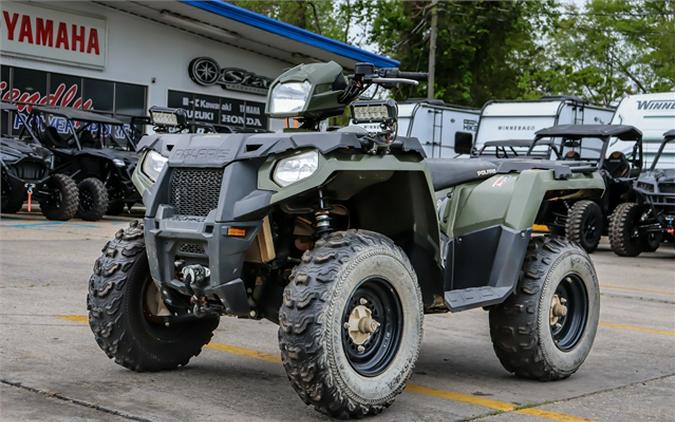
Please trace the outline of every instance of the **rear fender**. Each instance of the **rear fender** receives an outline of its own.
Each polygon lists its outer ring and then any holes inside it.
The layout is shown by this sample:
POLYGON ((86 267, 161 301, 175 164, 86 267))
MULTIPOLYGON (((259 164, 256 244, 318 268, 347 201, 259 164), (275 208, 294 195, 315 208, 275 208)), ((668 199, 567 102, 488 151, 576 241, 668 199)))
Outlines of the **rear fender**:
POLYGON ((605 184, 598 173, 586 174, 575 174, 565 180, 556 179, 551 170, 525 170, 520 173, 495 175, 483 181, 469 183, 445 190, 437 193, 441 229, 447 236, 448 241, 444 246, 445 270, 444 287, 446 292, 463 291, 468 294, 446 294, 446 300, 451 310, 460 310, 500 303, 511 293, 517 282, 531 234, 531 226, 536 222, 543 202, 548 192, 573 192, 586 191, 593 195, 602 194, 605 184))

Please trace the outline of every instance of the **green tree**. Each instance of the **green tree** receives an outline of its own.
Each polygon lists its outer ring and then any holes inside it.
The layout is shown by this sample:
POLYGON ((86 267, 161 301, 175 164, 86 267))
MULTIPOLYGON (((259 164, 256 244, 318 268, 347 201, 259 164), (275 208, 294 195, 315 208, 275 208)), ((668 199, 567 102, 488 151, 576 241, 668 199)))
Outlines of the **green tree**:
POLYGON ((238 0, 231 3, 273 18, 343 42, 348 40, 350 29, 357 17, 354 12, 357 8, 353 8, 350 0, 339 2, 328 0, 286 0, 282 1, 268 0, 254 1, 238 0))
POLYGON ((537 57, 538 66, 529 69, 520 82, 521 86, 530 96, 538 93, 573 94, 580 95, 594 102, 609 105, 626 94, 673 90, 675 83, 675 2, 664 0, 590 0, 581 10, 571 4, 562 9, 556 21, 555 30, 550 34, 544 54, 537 57))
MULTIPOLYGON (((493 98, 519 98, 525 91, 519 83, 523 70, 532 63, 532 56, 538 55, 537 36, 546 29, 546 9, 554 6, 552 0, 542 2, 516 1, 508 2, 438 2, 438 23, 435 96, 451 103, 478 106, 493 98)), ((430 10, 431 3, 424 1, 400 1, 396 2, 381 0, 376 3, 377 9, 372 25, 372 40, 377 43, 384 52, 400 60, 402 69, 425 71, 428 65, 428 45, 430 10)), ((397 96, 425 96, 425 87, 414 89, 407 88, 398 92, 397 96)))

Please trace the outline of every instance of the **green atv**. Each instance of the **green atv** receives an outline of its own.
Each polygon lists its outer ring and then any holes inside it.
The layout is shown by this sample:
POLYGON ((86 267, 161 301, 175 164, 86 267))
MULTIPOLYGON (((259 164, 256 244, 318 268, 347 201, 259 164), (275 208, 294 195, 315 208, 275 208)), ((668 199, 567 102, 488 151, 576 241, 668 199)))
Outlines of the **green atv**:
POLYGON ((527 379, 554 380, 568 377, 580 367, 591 349, 599 318, 599 285, 592 262, 582 249, 562 238, 532 235, 531 225, 545 220, 549 202, 562 195, 603 190, 603 180, 587 166, 544 160, 427 160, 417 139, 396 136, 396 105, 393 101, 359 102, 358 97, 371 85, 390 87, 400 83, 415 83, 427 75, 358 64, 353 75, 345 76, 336 62, 300 65, 279 76, 268 94, 267 111, 271 117, 295 117, 301 120, 301 128, 281 133, 249 134, 161 134, 146 136, 140 143, 145 152, 133 177, 147 208, 145 220, 115 234, 95 264, 88 295, 89 322, 97 343, 114 362, 136 371, 168 370, 185 364, 209 342, 222 314, 277 322, 282 362, 292 385, 305 403, 332 417, 353 418, 377 414, 390 405, 409 379, 421 348, 424 314, 482 308, 490 311, 490 331, 497 356, 507 370, 527 379), (320 120, 341 114, 350 103, 353 121, 379 124, 381 130, 372 134, 357 126, 319 133, 320 120))

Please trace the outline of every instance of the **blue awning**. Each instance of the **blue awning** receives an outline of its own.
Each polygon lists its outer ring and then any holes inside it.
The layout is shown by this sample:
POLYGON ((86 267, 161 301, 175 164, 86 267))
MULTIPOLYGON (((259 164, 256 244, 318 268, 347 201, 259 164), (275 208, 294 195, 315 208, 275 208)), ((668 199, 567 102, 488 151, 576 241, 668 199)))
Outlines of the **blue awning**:
POLYGON ((350 45, 306 30, 265 16, 220 0, 207 1, 193 0, 182 0, 183 3, 264 31, 301 43, 359 62, 369 62, 378 67, 398 67, 401 63, 396 60, 360 49, 350 45))

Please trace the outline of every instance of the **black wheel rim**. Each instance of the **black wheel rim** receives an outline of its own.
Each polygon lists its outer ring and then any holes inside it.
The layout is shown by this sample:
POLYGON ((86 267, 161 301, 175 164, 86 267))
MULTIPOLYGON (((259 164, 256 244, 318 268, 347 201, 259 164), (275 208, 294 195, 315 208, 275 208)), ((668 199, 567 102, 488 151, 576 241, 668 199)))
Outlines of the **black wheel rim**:
POLYGON ((144 279, 141 291, 141 295, 137 298, 138 310, 141 316, 141 323, 145 329, 146 333, 150 334, 156 339, 162 341, 171 342, 175 341, 177 335, 186 329, 187 321, 183 320, 176 321, 169 317, 161 317, 154 314, 152 309, 150 309, 147 298, 148 294, 154 295, 158 293, 157 287, 149 276, 144 279))
POLYGON ((343 313, 342 322, 342 339, 343 349, 350 364, 355 371, 361 375, 368 377, 376 376, 383 372, 394 359, 400 346, 403 329, 403 313, 401 303, 397 293, 388 282, 380 278, 372 278, 361 282, 353 292, 343 313), (355 343, 346 325, 349 321, 353 311, 357 306, 366 306, 372 314, 372 319, 378 322, 379 326, 364 343, 360 344, 355 343))
POLYGON ((60 207, 62 203, 62 194, 61 190, 58 185, 54 184, 50 187, 50 193, 48 201, 48 204, 55 208, 60 208, 60 207))
POLYGON ((588 215, 584 224, 584 231, 583 236, 586 244, 591 245, 596 243, 599 239, 601 235, 599 228, 599 221, 596 215, 591 213, 592 214, 588 215))
POLYGON ((584 283, 578 275, 574 274, 569 274, 558 284, 549 308, 549 320, 551 333, 555 344, 561 351, 568 351, 572 349, 577 345, 585 330, 588 316, 588 297, 584 283), (556 296, 558 303, 566 308, 566 313, 563 315, 555 314, 554 309, 556 302, 556 296))
POLYGON ((94 208, 94 204, 95 202, 93 193, 90 190, 86 189, 82 189, 84 190, 80 190, 80 202, 82 209, 87 210, 93 209, 94 208))

